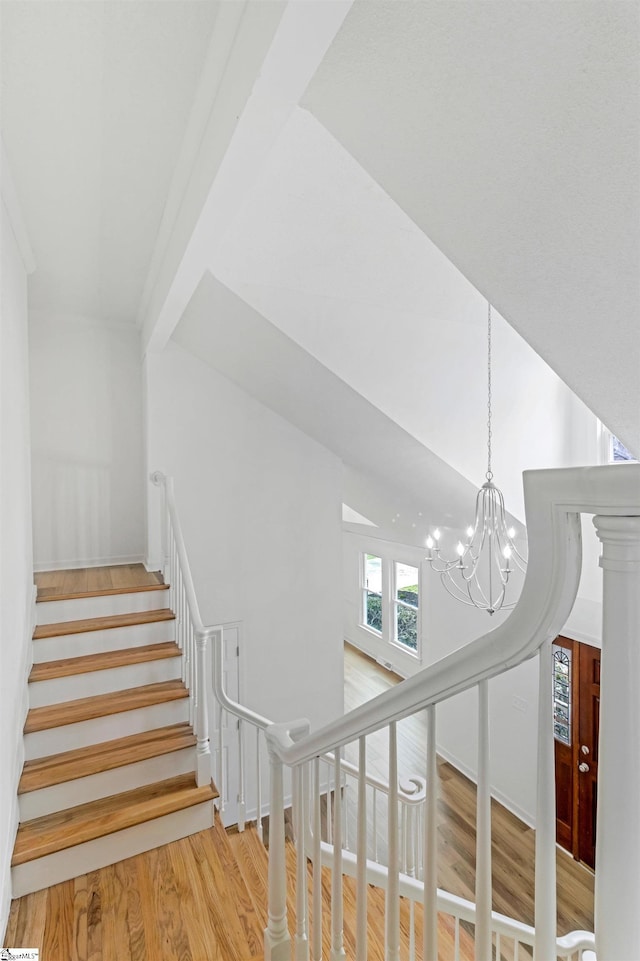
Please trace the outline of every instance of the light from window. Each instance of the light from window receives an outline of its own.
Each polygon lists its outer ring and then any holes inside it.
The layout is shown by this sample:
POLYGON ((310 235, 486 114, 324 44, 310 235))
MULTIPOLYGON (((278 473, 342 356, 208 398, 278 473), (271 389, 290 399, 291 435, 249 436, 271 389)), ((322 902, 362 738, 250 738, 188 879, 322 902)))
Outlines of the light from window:
POLYGON ((627 449, 615 435, 612 435, 612 452, 611 459, 614 463, 618 462, 635 461, 636 459, 632 453, 627 449))
POLYGON ((418 645, 419 576, 418 568, 395 562, 394 620, 395 628, 395 642, 417 653, 418 645))
POLYGON ((363 622, 367 627, 380 633, 382 632, 382 561, 380 557, 365 553, 364 558, 363 615, 363 622))
POLYGON ((572 651, 555 644, 552 649, 553 653, 553 707, 554 735, 556 739, 571 746, 571 659, 572 651))

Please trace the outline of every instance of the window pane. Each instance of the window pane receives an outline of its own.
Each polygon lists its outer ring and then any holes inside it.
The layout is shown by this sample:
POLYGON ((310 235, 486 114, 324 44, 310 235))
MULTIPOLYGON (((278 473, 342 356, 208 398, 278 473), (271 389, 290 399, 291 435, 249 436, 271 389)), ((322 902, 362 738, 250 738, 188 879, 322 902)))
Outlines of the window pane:
POLYGON ((571 745, 571 651, 558 645, 553 645, 553 698, 554 734, 556 739, 566 744, 571 745))
POLYGON ((382 611, 381 596, 368 590, 366 592, 366 625, 378 631, 382 631, 382 611))
POLYGON ((365 558, 364 586, 368 589, 380 594, 382 590, 382 562, 380 557, 366 553, 365 558))
POLYGON ((614 462, 618 462, 631 461, 635 460, 634 456, 621 442, 614 434, 612 437, 612 458, 614 462))
POLYGON ((417 624, 418 612, 416 608, 407 606, 403 604, 396 604, 396 641, 414 651, 417 651, 417 624))
POLYGON ((395 581, 396 587, 396 599, 418 608, 418 579, 419 573, 417 568, 396 562, 396 577, 395 581))

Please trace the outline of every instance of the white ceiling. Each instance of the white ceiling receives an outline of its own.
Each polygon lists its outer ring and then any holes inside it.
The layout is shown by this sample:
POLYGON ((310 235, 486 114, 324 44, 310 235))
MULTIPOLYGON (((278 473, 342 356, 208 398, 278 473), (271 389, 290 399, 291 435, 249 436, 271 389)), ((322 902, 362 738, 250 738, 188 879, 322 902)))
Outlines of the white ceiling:
POLYGON ((626 2, 578 3, 457 0, 446 4, 436 0, 356 0, 302 101, 475 286, 596 413, 633 449, 640 450, 640 163, 639 4, 626 2))
POLYGON ((38 268, 30 279, 30 306, 120 323, 134 323, 167 198, 219 6, 218 0, 166 0, 162 2, 82 0, 1 0, 0 9, 2 32, 2 119, 3 137, 38 268))

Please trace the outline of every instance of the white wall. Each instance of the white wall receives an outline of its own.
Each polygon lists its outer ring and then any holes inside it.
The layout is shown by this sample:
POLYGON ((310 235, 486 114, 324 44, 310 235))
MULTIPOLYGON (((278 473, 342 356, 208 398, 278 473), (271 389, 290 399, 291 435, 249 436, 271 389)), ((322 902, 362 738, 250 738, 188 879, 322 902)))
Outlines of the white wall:
MULTIPOLYGON (((3 201, 1 215, 0 333, 0 681, 0 729, 2 733, 0 793, 0 940, 4 935, 11 897, 10 862, 18 822, 17 785, 23 762, 22 731, 27 708, 26 679, 30 666, 34 603, 31 534, 27 311, 26 271, 12 228, 7 210, 3 201)), ((6 170, 2 170, 4 195, 6 170)))
POLYGON ((36 313, 30 316, 30 350, 33 480, 34 559, 37 570, 142 560, 144 549, 144 452, 142 422, 142 368, 137 330, 123 326, 109 326, 74 317, 36 313))
MULTIPOLYGON (((341 586, 341 463, 338 458, 172 341, 161 354, 149 354, 146 361, 148 440, 148 466, 174 476, 176 499, 204 622, 212 624, 241 622, 241 692, 244 703, 277 722, 307 716, 315 728, 343 713, 341 586)), ((150 532, 155 519, 151 509, 150 532)))

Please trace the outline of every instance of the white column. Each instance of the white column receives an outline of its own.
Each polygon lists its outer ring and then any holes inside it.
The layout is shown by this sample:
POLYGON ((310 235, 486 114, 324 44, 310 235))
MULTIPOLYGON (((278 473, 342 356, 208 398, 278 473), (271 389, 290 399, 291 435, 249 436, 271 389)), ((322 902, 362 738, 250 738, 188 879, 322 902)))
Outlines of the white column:
POLYGON ((638 720, 638 704, 640 692, 640 517, 596 516, 593 521, 603 546, 600 563, 603 569, 603 635, 601 665, 598 793, 595 895, 595 936, 598 961, 635 961, 640 947, 640 728, 638 720))

